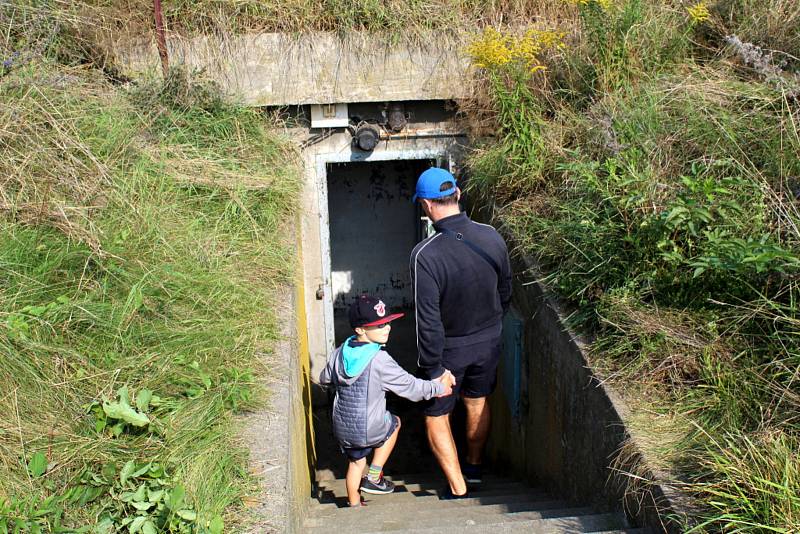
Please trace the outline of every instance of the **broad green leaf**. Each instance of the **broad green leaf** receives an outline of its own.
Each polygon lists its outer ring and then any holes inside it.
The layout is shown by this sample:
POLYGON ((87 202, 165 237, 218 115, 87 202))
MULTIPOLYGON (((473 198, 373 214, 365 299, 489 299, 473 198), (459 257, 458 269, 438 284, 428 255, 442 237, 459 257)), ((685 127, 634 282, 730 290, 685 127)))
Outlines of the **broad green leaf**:
POLYGON ((163 496, 164 492, 163 490, 156 490, 148 489, 148 500, 151 502, 155 503, 161 500, 162 496, 163 496))
POLYGON ((153 392, 148 389, 143 389, 138 392, 136 399, 136 405, 139 411, 144 412, 148 410, 150 402, 153 396, 153 392))
POLYGON ((118 419, 137 427, 142 427, 148 425, 150 421, 147 415, 138 412, 126 403, 121 402, 108 402, 104 401, 103 405, 103 409, 107 416, 113 418, 118 419))
POLYGON ((152 507, 156 503, 153 503, 145 501, 146 502, 132 502, 131 505, 136 509, 140 511, 145 511, 152 507))
POLYGON ((142 526, 142 533, 145 534, 158 534, 155 526, 151 520, 147 520, 142 526))
POLYGON ((222 534, 224 529, 224 522, 221 516, 217 515, 211 520, 209 524, 209 528, 210 534, 222 534))
POLYGON ((44 314, 45 311, 47 311, 47 306, 25 306, 21 311, 30 315, 37 317, 39 317, 44 314))
POLYGON ((130 405, 130 398, 129 391, 127 386, 123 386, 116 392, 119 397, 119 402, 126 405, 130 405))
POLYGON ((28 469, 30 473, 33 477, 40 477, 46 472, 47 468, 47 459, 45 455, 40 452, 36 452, 31 458, 28 464, 28 469))
POLYGON ((150 478, 161 478, 164 474, 164 469, 160 464, 156 463, 152 463, 150 467, 149 474, 150 478))
POLYGON ((128 479, 135 469, 135 463, 131 460, 125 464, 120 472, 120 480, 122 485, 124 485, 128 479))
POLYGON ((106 425, 106 420, 104 419, 97 419, 95 423, 95 431, 99 433, 103 431, 105 429, 106 425))
POLYGON ((172 510, 175 510, 179 508, 183 502, 185 497, 185 489, 181 485, 177 485, 174 489, 171 490, 167 503, 168 507, 172 510))
POLYGON ((188 509, 177 510, 176 514, 183 519, 190 521, 195 521, 197 516, 196 512, 188 509))
POLYGON ((132 472, 131 477, 131 478, 135 478, 140 476, 147 472, 150 468, 151 467, 151 463, 146 463, 141 465, 132 472))
POLYGON ((137 516, 129 526, 129 531, 131 534, 135 534, 141 531, 143 524, 149 519, 145 516, 137 516))
POLYGON ((145 484, 141 484, 133 496, 133 501, 138 502, 142 502, 146 500, 146 488, 145 484))

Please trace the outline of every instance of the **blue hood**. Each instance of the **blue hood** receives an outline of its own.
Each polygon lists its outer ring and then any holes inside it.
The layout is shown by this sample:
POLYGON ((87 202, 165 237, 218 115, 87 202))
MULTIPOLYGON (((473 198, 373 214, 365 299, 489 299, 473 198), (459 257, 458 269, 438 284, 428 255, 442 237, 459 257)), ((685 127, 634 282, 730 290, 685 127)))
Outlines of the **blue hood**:
POLYGON ((350 347, 350 341, 356 337, 352 336, 343 343, 342 350, 342 357, 345 374, 349 377, 354 377, 360 375, 373 358, 381 348, 381 345, 377 343, 370 343, 354 347, 350 347))

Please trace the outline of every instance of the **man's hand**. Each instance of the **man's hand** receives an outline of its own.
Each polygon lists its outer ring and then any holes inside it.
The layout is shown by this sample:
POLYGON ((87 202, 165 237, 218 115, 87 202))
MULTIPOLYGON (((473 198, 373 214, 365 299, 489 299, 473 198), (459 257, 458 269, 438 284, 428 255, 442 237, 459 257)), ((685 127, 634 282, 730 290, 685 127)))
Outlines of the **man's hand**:
POLYGON ((452 389, 456 382, 454 375, 448 370, 444 370, 446 371, 439 377, 433 380, 440 382, 444 385, 444 392, 436 397, 443 397, 448 396, 452 394, 452 389))

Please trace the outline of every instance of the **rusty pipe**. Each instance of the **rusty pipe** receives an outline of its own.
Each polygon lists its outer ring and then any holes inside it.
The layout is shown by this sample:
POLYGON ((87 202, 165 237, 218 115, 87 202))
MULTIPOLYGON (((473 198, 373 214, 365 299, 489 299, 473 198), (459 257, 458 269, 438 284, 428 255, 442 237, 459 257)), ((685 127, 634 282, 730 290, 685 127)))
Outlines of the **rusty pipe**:
POLYGON ((154 12, 156 35, 156 39, 158 51, 161 60, 162 72, 165 80, 168 74, 169 66, 168 52, 166 44, 164 26, 162 11, 161 0, 154 0, 154 12))

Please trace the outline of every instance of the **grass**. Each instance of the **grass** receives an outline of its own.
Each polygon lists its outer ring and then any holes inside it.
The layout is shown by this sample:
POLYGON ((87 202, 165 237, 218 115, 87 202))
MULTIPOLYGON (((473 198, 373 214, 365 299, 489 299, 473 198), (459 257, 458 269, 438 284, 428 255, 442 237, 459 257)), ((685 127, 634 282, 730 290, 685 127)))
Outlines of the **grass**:
POLYGON ((246 471, 247 453, 237 439, 233 415, 265 402, 256 378, 268 371, 265 358, 278 334, 274 310, 278 289, 290 283, 294 254, 290 231, 299 184, 293 152, 283 140, 267 130, 268 122, 259 112, 227 103, 212 88, 176 70, 165 84, 143 82, 130 90, 112 86, 98 71, 36 60, 0 79, 4 107, 0 112, 3 184, 0 194, 0 352, 4 364, 0 373, 0 482, 0 532, 17 524, 25 531, 93 528, 104 533, 142 516, 135 531, 220 532, 223 524, 236 529, 242 497, 255 488, 246 471), (127 404, 134 406, 123 416, 117 410, 127 404), (140 486, 144 500, 133 497, 140 486))
POLYGON ((581 30, 565 39, 569 46, 542 56, 549 71, 530 74, 512 62, 483 68, 487 100, 469 105, 489 109, 499 135, 473 154, 471 188, 490 197, 521 251, 538 258, 546 283, 573 305, 572 323, 592 335, 591 358, 607 379, 621 387, 638 414, 630 423, 645 430, 648 453, 668 472, 672 483, 697 498, 702 508, 686 531, 793 532, 800 530, 800 483, 797 468, 800 463, 800 351, 797 298, 800 257, 797 198, 800 155, 797 40, 800 32, 784 2, 708 2, 709 20, 694 20, 684 4, 643 0, 589 1, 580 4, 581 30))

